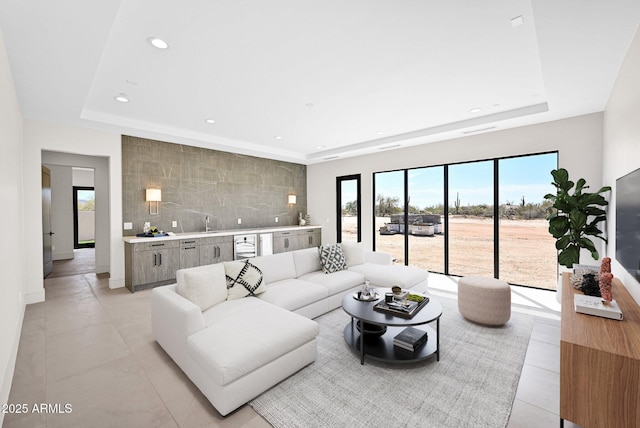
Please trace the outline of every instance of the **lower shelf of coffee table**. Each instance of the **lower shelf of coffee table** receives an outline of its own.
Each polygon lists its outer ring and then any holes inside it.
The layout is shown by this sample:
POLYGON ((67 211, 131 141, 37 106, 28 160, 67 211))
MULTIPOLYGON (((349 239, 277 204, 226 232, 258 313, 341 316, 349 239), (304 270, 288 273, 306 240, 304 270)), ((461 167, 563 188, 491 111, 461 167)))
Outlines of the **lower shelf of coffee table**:
MULTIPOLYGON (((436 355, 438 342, 436 330, 427 325, 413 326, 428 333, 428 339, 426 343, 415 352, 399 349, 393 345, 393 338, 407 327, 387 327, 387 331, 380 337, 373 339, 369 339, 365 337, 364 344, 365 356, 372 359, 382 361, 394 363, 407 363, 423 361, 436 355)), ((346 325, 344 329, 344 338, 346 342, 357 355, 361 357, 360 340, 360 333, 356 327, 356 319, 346 325)))

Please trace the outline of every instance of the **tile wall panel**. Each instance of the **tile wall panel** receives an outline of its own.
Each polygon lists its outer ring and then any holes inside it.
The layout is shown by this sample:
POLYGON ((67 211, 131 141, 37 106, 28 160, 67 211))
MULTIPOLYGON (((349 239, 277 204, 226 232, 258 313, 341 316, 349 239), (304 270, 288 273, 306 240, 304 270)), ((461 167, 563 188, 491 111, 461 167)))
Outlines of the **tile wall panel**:
POLYGON ((211 229, 224 230, 290 225, 297 224, 298 211, 306 215, 306 165, 297 164, 129 136, 122 136, 123 222, 133 222, 133 230, 123 230, 124 236, 142 233, 144 222, 149 222, 163 231, 191 232, 204 230, 204 217, 209 215, 211 229), (160 187, 163 193, 158 215, 149 215, 149 203, 145 201, 145 188, 160 187), (290 207, 287 202, 287 196, 292 193, 297 196, 297 205, 290 207), (172 221, 178 221, 178 228, 171 228, 172 221), (242 225, 237 224, 237 218, 242 218, 242 225))

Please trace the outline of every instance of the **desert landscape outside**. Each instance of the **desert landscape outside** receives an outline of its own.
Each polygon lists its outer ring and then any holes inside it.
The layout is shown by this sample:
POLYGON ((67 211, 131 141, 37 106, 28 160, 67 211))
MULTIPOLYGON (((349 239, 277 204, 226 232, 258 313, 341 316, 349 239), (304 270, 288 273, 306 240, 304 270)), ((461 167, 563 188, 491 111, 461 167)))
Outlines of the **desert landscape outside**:
MULTIPOLYGON (((522 220, 518 219, 499 219, 499 277, 509 283, 553 290, 557 289, 558 273, 555 239, 549 234, 547 221, 543 219, 522 220)), ((494 276, 493 219, 449 215, 449 274, 462 276, 473 275, 494 276)), ((444 228, 443 233, 430 236, 419 236, 409 235, 409 265, 444 274, 444 228)), ((375 250, 391 253, 398 264, 404 264, 404 238, 403 234, 382 235, 379 228, 390 222, 390 217, 376 217, 375 232, 375 250)), ((342 219, 343 231, 343 241, 356 241, 356 217, 345 215, 342 219)))

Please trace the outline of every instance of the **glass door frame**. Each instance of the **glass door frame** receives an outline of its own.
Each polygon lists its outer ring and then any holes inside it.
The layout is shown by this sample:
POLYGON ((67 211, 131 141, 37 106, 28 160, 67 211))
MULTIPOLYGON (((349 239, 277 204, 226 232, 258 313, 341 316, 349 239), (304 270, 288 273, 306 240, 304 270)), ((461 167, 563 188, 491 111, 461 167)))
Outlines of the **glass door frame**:
POLYGON ((349 175, 336 177, 336 231, 337 243, 342 243, 342 183, 353 180, 356 180, 356 193, 357 201, 356 199, 357 219, 357 242, 362 242, 362 214, 361 205, 362 207, 361 198, 361 174, 353 174, 349 175))
MULTIPOLYGON (((94 201, 95 199, 95 187, 79 186, 73 186, 73 219, 74 241, 74 249, 89 248, 95 248, 95 239, 93 243, 79 244, 78 240, 79 234, 78 228, 79 224, 78 213, 78 191, 94 191, 94 201)), ((94 213, 95 216, 95 210, 94 213)))

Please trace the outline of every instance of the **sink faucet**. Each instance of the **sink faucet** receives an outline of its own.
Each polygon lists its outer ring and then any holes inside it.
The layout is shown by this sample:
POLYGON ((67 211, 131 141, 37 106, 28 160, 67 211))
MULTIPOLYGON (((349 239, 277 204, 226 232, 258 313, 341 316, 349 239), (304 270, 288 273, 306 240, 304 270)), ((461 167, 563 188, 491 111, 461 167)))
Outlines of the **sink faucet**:
POLYGON ((208 232, 209 230, 209 216, 208 214, 205 218, 205 232, 208 232))

